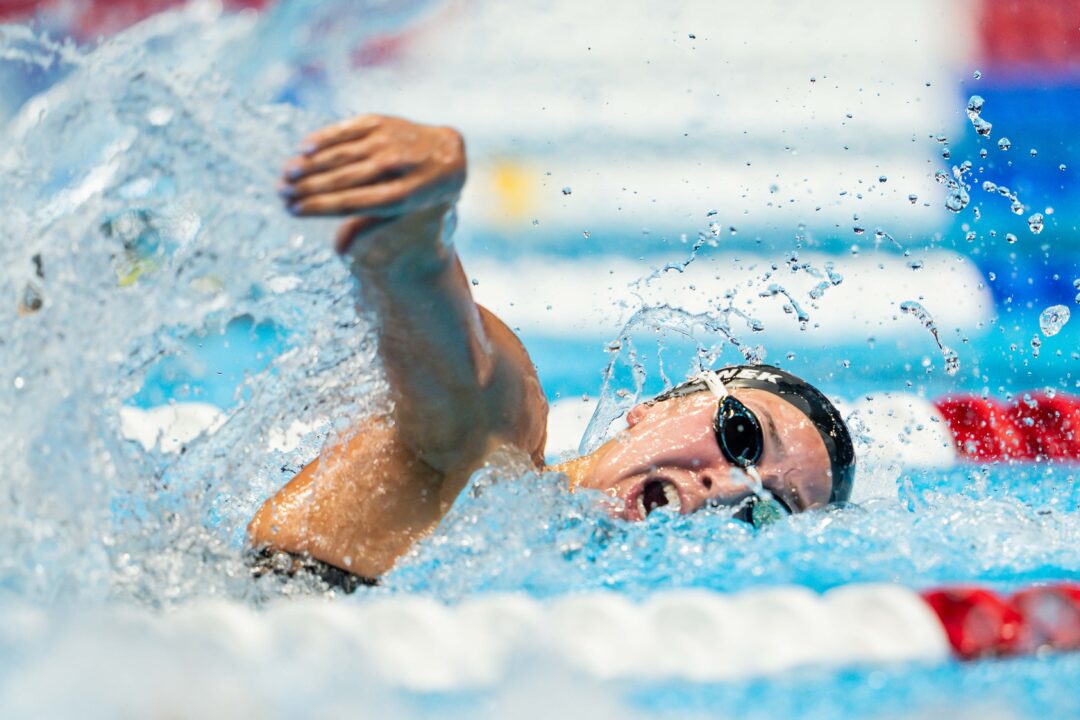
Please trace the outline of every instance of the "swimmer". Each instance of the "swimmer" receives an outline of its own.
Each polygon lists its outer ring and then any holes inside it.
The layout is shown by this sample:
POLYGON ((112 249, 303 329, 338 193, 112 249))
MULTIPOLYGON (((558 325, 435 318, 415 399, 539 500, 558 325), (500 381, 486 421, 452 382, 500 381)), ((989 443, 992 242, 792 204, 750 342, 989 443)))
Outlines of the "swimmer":
POLYGON ((290 212, 301 217, 341 216, 335 246, 359 282, 358 307, 372 314, 393 404, 389 415, 364 419, 344 443, 307 466, 259 509, 248 528, 251 544, 262 553, 262 568, 288 572, 307 566, 346 590, 384 574, 405 551, 437 526, 471 476, 504 447, 520 450, 539 469, 565 473, 570 485, 608 493, 619 517, 638 522, 660 507, 686 514, 708 506, 730 506, 739 518, 755 523, 849 499, 855 466, 853 444, 838 411, 821 392, 799 379, 773 366, 740 366, 707 372, 631 409, 624 430, 594 452, 553 467, 543 466, 548 403, 528 354, 514 333, 496 316, 473 301, 466 276, 450 241, 454 206, 467 176, 463 138, 452 128, 427 126, 392 117, 365 115, 317 131, 303 140, 301 153, 285 165, 280 192, 290 212))

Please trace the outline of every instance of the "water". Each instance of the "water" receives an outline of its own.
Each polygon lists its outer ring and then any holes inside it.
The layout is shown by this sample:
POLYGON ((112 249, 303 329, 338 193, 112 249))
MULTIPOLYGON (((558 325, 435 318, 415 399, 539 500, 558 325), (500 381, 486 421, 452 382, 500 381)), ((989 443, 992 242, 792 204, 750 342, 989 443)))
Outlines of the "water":
MULTIPOLYGON (((0 299, 0 409, 10 430, 0 437, 4 492, 0 493, 0 611, 15 622, 0 625, 0 709, 5 716, 153 714, 166 701, 192 716, 235 708, 235 714, 332 715, 364 710, 404 716, 507 714, 685 715, 752 717, 990 713, 1024 718, 1075 713, 1076 656, 926 667, 912 665, 805 671, 740 683, 601 682, 573 676, 566 668, 520 661, 503 687, 483 691, 408 693, 384 685, 376 668, 353 666, 350 648, 327 641, 323 656, 305 656, 305 636, 255 652, 230 628, 213 649, 178 634, 150 647, 124 625, 126 616, 184 608, 208 597, 244 609, 325 592, 312 580, 251 579, 242 559, 244 526, 256 507, 357 418, 387 407, 368 321, 353 308, 353 282, 327 246, 331 223, 293 220, 282 212, 272 188, 279 163, 303 133, 346 108, 332 83, 294 83, 293 71, 356 41, 343 26, 325 47, 310 42, 269 64, 252 60, 288 30, 305 34, 343 4, 286 3, 269 16, 216 18, 200 8, 154 21, 96 49, 76 48, 18 30, 3 30, 4 57, 60 70, 54 87, 25 106, 6 130, 0 165, 0 299), (221 427, 172 449, 129 441, 121 431, 125 407, 146 409, 169 400, 211 403, 223 413, 221 427), (208 364, 229 375, 220 382, 196 382, 208 364), (85 656, 116 659, 85 667, 85 656)), ((634 600, 669 587, 726 592, 796 583, 820 591, 853 582, 882 581, 918 588, 973 579, 1005 592, 1032 582, 1080 576, 1080 486, 1070 465, 997 465, 915 470, 865 464, 856 507, 807 513, 755 532, 718 509, 683 518, 659 511, 640 525, 613 521, 596 495, 565 492, 563 477, 529 470, 510 454, 476 476, 438 531, 412 549, 379 586, 333 602, 342 611, 376 597, 425 595, 448 603, 492 592, 525 593, 541 599, 590 590, 614 591, 634 600)), ((787 358, 845 399, 887 383, 932 396, 955 387, 998 394, 1039 385, 1075 389, 1067 351, 1077 338, 1059 305, 1034 340, 1035 315, 1018 313, 979 332, 938 322, 946 311, 915 295, 890 299, 919 334, 888 344, 879 317, 852 346, 813 335, 823 304, 852 285, 845 255, 815 266, 800 250, 815 243, 801 231, 774 260, 714 281, 706 311, 644 303, 625 326, 584 382, 604 385, 583 448, 596 447, 633 402, 703 366, 787 358), (746 297, 781 306, 779 318, 764 320, 746 297), (782 324, 808 340, 764 342, 782 324), (1016 353, 997 350, 1020 336, 1016 353)), ((639 298, 663 278, 687 278, 735 238, 726 221, 639 282, 639 298)), ((933 202, 959 215, 973 202, 966 186, 975 171, 962 164, 941 173, 948 192, 933 202)), ((877 230, 874 263, 926 250, 924 240, 877 230)), ((888 182, 906 210, 918 200, 890 169, 888 182)), ((571 341, 550 352, 538 340, 535 357, 583 355, 571 341)), ((923 273, 933 264, 916 257, 899 267, 906 273, 923 273)), ((398 16, 421 11, 422 3, 392 5, 398 16)), ((1016 193, 996 184, 990 190, 1016 205, 1016 193)))

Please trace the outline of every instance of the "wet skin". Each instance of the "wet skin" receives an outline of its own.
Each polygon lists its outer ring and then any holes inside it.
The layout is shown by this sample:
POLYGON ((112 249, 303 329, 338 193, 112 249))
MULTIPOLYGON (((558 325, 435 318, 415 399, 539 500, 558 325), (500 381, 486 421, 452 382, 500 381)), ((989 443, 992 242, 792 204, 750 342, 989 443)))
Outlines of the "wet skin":
MULTIPOLYGON (((627 520, 642 520, 652 507, 643 496, 649 483, 655 483, 649 495, 656 496, 656 481, 671 488, 659 499, 662 505, 676 505, 681 513, 692 513, 707 505, 736 505, 754 493, 754 480, 724 457, 712 425, 719 400, 707 391, 652 404, 639 404, 627 416, 627 429, 586 458, 569 464, 570 475, 579 477, 579 486, 602 491, 618 499, 619 514, 627 520)), ((755 413, 764 427, 764 449, 756 468, 763 487, 795 512, 828 503, 831 490, 828 453, 818 431, 798 409, 778 396, 756 389, 738 389, 731 393, 755 413)))
MULTIPOLYGON (((465 274, 448 238, 449 214, 465 181, 465 145, 456 130, 367 114, 320 130, 301 141, 301 152, 286 163, 279 191, 289 212, 299 216, 334 215, 344 218, 334 244, 359 282, 358 307, 374 316, 380 355, 394 403, 389 415, 357 419, 356 427, 263 504, 247 528, 252 545, 311 556, 364 577, 379 577, 418 540, 434 530, 470 477, 500 450, 512 447, 543 469, 547 403, 529 356, 513 332, 493 314, 474 303, 465 274)), ((636 407, 628 416, 628 429, 593 453, 552 468, 568 475, 571 485, 597 489, 620 500, 615 511, 628 520, 643 519, 639 497, 649 491, 649 509, 658 503, 657 496, 675 499, 685 514, 711 503, 736 504, 751 493, 740 471, 735 474, 720 452, 711 423, 718 401, 708 392, 636 407)), ((796 511, 828 502, 828 460, 823 442, 805 416, 780 398, 754 389, 734 393, 761 417, 766 429, 765 451, 757 467, 765 487, 796 511)))

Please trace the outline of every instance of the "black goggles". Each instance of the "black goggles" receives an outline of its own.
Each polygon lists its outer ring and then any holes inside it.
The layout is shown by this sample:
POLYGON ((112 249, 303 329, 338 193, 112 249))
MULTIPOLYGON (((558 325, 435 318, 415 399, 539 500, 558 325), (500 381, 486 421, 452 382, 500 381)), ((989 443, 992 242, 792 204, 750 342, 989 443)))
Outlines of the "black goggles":
POLYGON ((732 464, 744 469, 757 464, 762 454, 764 446, 764 436, 761 423, 751 409, 730 394, 721 399, 712 425, 720 448, 725 458, 732 464))

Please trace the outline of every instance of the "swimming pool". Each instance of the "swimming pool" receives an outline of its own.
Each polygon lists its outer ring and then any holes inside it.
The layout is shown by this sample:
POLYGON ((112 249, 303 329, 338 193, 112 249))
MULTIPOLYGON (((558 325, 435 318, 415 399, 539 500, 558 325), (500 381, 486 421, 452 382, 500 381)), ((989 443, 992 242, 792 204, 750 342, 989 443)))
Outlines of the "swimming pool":
MULTIPOLYGON (((1042 310, 1075 301, 1075 153, 1065 136, 1076 95, 1068 73, 1022 85, 943 53, 960 29, 926 29, 940 20, 930 3, 857 16, 870 25, 848 52, 871 58, 892 23, 892 46, 911 66, 858 76, 823 50, 802 65, 764 65, 757 84, 782 91, 805 120, 733 106, 722 123, 683 95, 772 97, 731 75, 708 79, 717 56, 744 70, 777 48, 717 51, 756 22, 791 40, 779 6, 765 5, 727 30, 703 9, 626 20, 603 12, 393 3, 379 25, 342 25, 321 45, 317 27, 346 4, 295 2, 254 14, 223 15, 206 2, 149 20, 94 49, 56 43, 29 29, 5 29, 1 45, 9 66, 36 68, 6 130, 0 195, 4 298, 0 403, 10 429, 0 440, 4 468, 0 537, 9 550, 0 562, 0 704, 4 717, 147 714, 300 716, 368 713, 779 717, 957 715, 1078 716, 1075 654, 959 663, 934 650, 816 658, 814 635, 783 637, 784 609, 833 600, 781 600, 789 587, 815 594, 872 583, 917 590, 969 581, 1002 592, 1080 576, 1077 469, 1066 463, 893 467, 890 456, 926 458, 897 439, 861 470, 858 508, 802 515, 756 533, 718 512, 679 517, 660 512, 638 526, 611 520, 589 495, 565 493, 557 476, 524 474, 511 458, 477 477, 437 533, 402 560, 381 586, 323 603, 310 583, 251 579, 240 553, 244 526, 259 503, 319 452, 328 436, 386 402, 366 319, 352 307, 350 279, 324 241, 333 224, 291 220, 275 203, 273 182, 282 157, 305 129, 356 107, 354 91, 393 109, 465 126, 476 167, 457 239, 478 296, 520 329, 560 418, 574 429, 551 452, 571 451, 595 403, 679 380, 694 364, 766 356, 855 405, 862 394, 883 389, 931 399, 959 390, 1002 397, 1040 388, 1076 392, 1077 323, 1049 336, 1038 329, 1042 310), (663 622, 684 607, 749 624, 699 648, 692 628, 663 622), (139 437, 131 427, 168 408, 200 408, 195 430, 139 437), (374 37, 405 54, 350 78, 339 57, 374 37), (673 89, 664 112, 619 94, 636 84, 612 72, 634 57, 643 89, 673 89), (978 176, 960 213, 945 211, 952 168, 970 159, 978 176), (899 308, 904 300, 924 305, 961 364, 954 375, 923 322, 899 308), (977 89, 995 126, 990 141, 977 136, 963 110, 977 89), (486 86, 473 74, 509 45, 518 51, 508 70, 486 86), (612 79, 559 94, 567 66, 612 79), (447 42, 487 37, 508 33, 467 58, 449 52, 447 42), (532 110, 502 118, 490 110, 496 90, 532 110), (779 608, 771 616, 726 606, 779 608), (633 167, 645 157, 656 182, 633 167), (692 78, 673 88, 672 70, 692 78)), ((834 37, 855 5, 820 12, 816 37, 834 37)))

